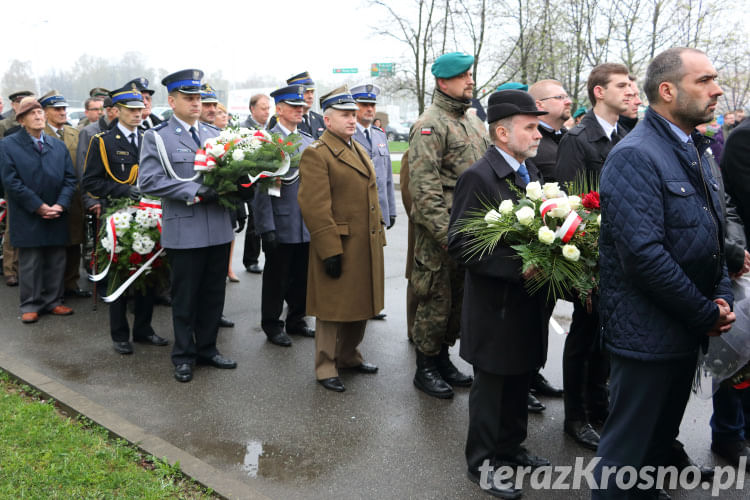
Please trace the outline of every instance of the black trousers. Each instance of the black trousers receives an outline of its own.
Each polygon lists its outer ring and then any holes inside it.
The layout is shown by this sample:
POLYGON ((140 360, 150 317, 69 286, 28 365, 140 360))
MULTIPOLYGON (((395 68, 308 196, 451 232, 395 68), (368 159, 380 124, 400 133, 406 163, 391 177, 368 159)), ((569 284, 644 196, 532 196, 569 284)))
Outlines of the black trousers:
POLYGON ((172 352, 172 362, 176 365, 186 363, 193 364, 197 357, 209 358, 217 354, 216 341, 220 318, 224 307, 226 279, 226 271, 228 267, 230 243, 194 249, 168 249, 171 271, 173 328, 175 340, 172 352))
POLYGON ((127 304, 130 299, 134 302, 134 310, 133 339, 143 339, 152 335, 155 333, 151 325, 154 305, 154 289, 147 289, 145 294, 140 294, 137 290, 131 298, 124 294, 115 301, 109 304, 110 329, 111 337, 114 342, 125 342, 130 340, 130 330, 127 318, 127 304))
POLYGON ((274 333, 284 328, 285 322, 288 329, 293 329, 301 326, 305 326, 304 319, 306 304, 306 295, 309 243, 299 243, 297 244, 280 244, 274 251, 265 251, 265 264, 262 279, 261 326, 267 334, 274 333), (288 306, 286 322, 280 320, 285 300, 288 306))
POLYGON ((469 397, 469 427, 465 451, 468 469, 475 473, 487 458, 494 467, 497 457, 504 455, 513 455, 518 451, 527 435, 528 412, 527 407, 527 397, 533 372, 516 375, 498 375, 474 368, 474 378, 469 397))
POLYGON ((260 236, 255 233, 255 228, 253 215, 250 203, 247 202, 248 215, 246 223, 244 247, 242 260, 245 267, 246 268, 253 264, 257 264, 261 249, 261 241, 260 236))
POLYGON ((593 312, 589 314, 584 306, 576 297, 571 326, 565 342, 563 357, 563 373, 565 421, 587 421, 591 419, 605 419, 607 415, 608 401, 609 396, 607 382, 609 374, 608 354, 600 349, 600 326, 597 301, 594 302, 593 312))
MULTIPOLYGON (((612 354, 610 358, 611 364, 611 398, 608 417, 602 432, 597 454, 601 459, 593 474, 599 481, 602 466, 618 467, 631 466, 638 468, 648 465, 656 467, 668 464, 671 453, 690 394, 696 368, 697 354, 686 359, 663 361, 641 361, 625 358, 612 354)), ((619 491, 614 487, 614 473, 610 479, 609 490, 592 490, 592 499, 638 498, 653 495, 653 491, 643 492, 635 488, 629 491, 619 491)))

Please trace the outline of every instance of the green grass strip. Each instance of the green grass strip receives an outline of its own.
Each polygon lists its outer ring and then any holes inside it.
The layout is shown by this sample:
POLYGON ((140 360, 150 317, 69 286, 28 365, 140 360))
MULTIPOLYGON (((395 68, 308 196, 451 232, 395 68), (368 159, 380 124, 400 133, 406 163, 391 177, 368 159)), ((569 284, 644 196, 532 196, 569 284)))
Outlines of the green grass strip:
POLYGON ((192 499, 215 498, 212 494, 182 475, 178 464, 171 466, 165 462, 143 454, 125 441, 111 439, 105 429, 84 419, 71 419, 60 414, 52 401, 41 399, 38 393, 29 387, 13 382, 6 373, 0 371, 0 499, 109 499, 113 498, 134 499, 170 499, 177 498, 192 499))

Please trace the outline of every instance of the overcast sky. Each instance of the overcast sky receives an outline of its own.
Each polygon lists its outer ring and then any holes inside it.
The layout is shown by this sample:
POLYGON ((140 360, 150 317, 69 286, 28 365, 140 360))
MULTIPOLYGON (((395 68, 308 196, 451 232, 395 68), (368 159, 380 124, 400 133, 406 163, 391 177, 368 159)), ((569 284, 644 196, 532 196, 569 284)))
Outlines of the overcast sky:
POLYGON ((361 75, 369 77, 369 65, 374 62, 394 62, 403 49, 398 44, 373 35, 372 28, 382 16, 381 11, 367 7, 363 0, 342 1, 322 0, 239 1, 183 0, 174 3, 157 0, 142 2, 121 2, 82 0, 68 2, 36 0, 25 15, 6 16, 2 31, 4 41, 17 40, 17 44, 6 43, 0 57, 0 63, 6 69, 12 59, 31 60, 35 71, 43 73, 52 68, 69 69, 82 54, 119 59, 124 52, 133 51, 142 52, 150 66, 174 71, 187 68, 199 68, 208 73, 220 70, 229 81, 243 81, 253 75, 272 75, 282 80, 307 69, 315 79, 334 79, 333 68, 358 68, 361 75))

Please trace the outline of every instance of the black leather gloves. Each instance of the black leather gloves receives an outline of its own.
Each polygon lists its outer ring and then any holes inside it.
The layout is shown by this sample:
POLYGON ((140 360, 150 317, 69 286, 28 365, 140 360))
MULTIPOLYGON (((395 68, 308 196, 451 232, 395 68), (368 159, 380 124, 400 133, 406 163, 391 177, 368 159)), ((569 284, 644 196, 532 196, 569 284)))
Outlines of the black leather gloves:
POLYGON ((340 278, 342 271, 342 255, 340 254, 324 259, 324 266, 326 274, 335 279, 340 278))
POLYGON ((218 193, 212 188, 208 186, 201 185, 197 192, 197 196, 201 197, 202 202, 206 203, 218 201, 218 193))

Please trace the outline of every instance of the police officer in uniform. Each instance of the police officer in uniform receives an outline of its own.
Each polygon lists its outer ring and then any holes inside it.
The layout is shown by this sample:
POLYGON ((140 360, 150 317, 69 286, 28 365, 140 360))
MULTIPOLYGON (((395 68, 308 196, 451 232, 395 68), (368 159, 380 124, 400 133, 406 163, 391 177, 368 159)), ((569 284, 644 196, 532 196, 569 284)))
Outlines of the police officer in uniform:
MULTIPOLYGON (((144 106, 142 96, 134 82, 110 93, 113 104, 119 107, 119 118, 115 127, 96 135, 93 139, 87 155, 82 182, 85 190, 105 204, 108 199, 129 198, 134 201, 138 201, 141 195, 137 185, 139 148, 143 139, 143 131, 139 129, 144 106)), ((134 301, 134 320, 132 332, 133 341, 158 346, 168 346, 168 341, 155 333, 151 325, 154 303, 154 290, 150 288, 143 294, 135 290, 134 301)), ((109 305, 110 332, 114 350, 120 354, 133 354, 133 348, 130 342, 130 329, 126 315, 128 296, 124 294, 109 305)))
MULTIPOLYGON (((314 103, 315 85, 308 72, 304 72, 287 79, 287 85, 302 85, 306 88, 304 93, 305 107, 303 117, 303 122, 300 124, 299 129, 311 135, 314 139, 318 139, 325 130, 326 127, 323 116, 311 110, 314 103)), ((269 129, 273 127, 273 124, 269 124, 269 129)))
MULTIPOLYGON (((256 231, 260 234, 265 255, 265 266, 262 277, 262 328, 271 343, 282 346, 291 346, 291 340, 287 334, 314 338, 314 330, 308 327, 304 320, 307 283, 308 259, 310 235, 303 221, 297 198, 299 186, 299 168, 292 168, 282 180, 278 189, 255 190, 251 206, 256 231), (289 309, 284 322, 280 318, 285 300, 289 309)), ((293 133, 299 134, 301 141, 297 154, 301 152, 314 141, 310 135, 298 129, 305 104, 303 97, 304 88, 301 84, 278 89, 271 94, 276 104, 277 123, 269 132, 281 134, 285 137, 293 133)))
POLYGON ((469 387, 473 377, 460 373, 449 359, 449 347, 458 340, 464 273, 447 252, 448 230, 453 193, 458 176, 482 156, 490 144, 484 124, 473 114, 467 114, 474 85, 472 74, 473 56, 455 51, 438 57, 430 70, 436 79, 436 87, 431 106, 417 119, 410 132, 409 162, 410 172, 409 190, 412 198, 411 218, 415 226, 414 268, 411 273, 411 279, 418 302, 412 330, 417 353, 417 369, 413 384, 428 395, 444 399, 453 397, 452 386, 469 387))
POLYGON ((193 366, 197 363, 227 369, 236 368, 237 363, 219 354, 216 344, 217 333, 223 308, 230 247, 233 236, 230 212, 219 204, 216 191, 200 182, 200 178, 193 180, 195 154, 208 138, 219 136, 219 129, 198 121, 201 111, 200 85, 203 71, 191 69, 170 74, 161 81, 168 91, 168 101, 175 113, 171 118, 144 134, 140 158, 139 186, 144 193, 161 197, 163 210, 162 245, 168 251, 171 269, 173 323, 175 339, 172 354, 175 378, 182 383, 193 379, 193 366))
MULTIPOLYGON (((380 93, 380 88, 372 83, 356 86, 351 89, 352 95, 358 105, 357 118, 357 128, 353 138, 366 149, 375 169, 379 199, 382 214, 389 230, 395 223, 397 212, 393 182, 392 168, 387 138, 384 131, 371 125, 375 118, 377 97, 380 93)), ((373 317, 373 319, 383 320, 387 316, 383 311, 373 317)))
POLYGON ((152 106, 152 98, 155 91, 148 88, 149 82, 145 77, 136 77, 125 85, 127 87, 135 83, 137 90, 142 94, 144 107, 142 121, 138 128, 144 131, 157 125, 164 121, 151 112, 152 106))

